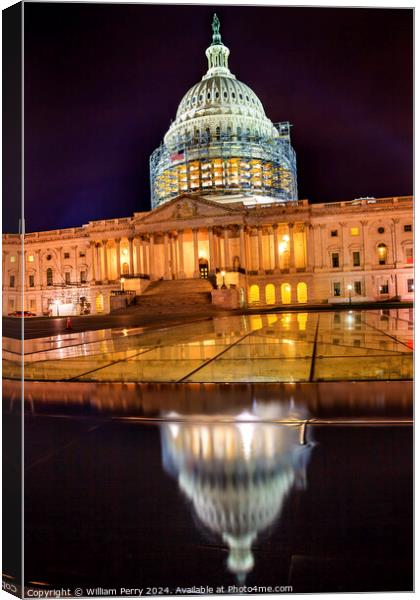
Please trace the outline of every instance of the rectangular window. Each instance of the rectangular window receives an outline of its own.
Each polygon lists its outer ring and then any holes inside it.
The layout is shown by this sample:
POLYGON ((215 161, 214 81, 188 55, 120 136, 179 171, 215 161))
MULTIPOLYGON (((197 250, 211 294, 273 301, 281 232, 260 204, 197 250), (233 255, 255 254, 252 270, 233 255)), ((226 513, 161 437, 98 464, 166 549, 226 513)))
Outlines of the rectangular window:
POLYGON ((9 309, 11 312, 14 308, 14 299, 9 299, 9 309))
POLYGON ((359 234, 359 228, 357 227, 352 227, 351 229, 350 227, 350 232, 351 236, 358 236, 359 234))
POLYGON ((9 286, 10 288, 14 288, 15 286, 15 277, 14 275, 10 275, 9 282, 9 286))
POLYGON ((33 255, 29 255, 28 258, 28 262, 32 262, 30 263, 34 262, 34 257, 33 255))
POLYGON ((10 257, 10 261, 11 263, 15 263, 16 261, 16 255, 15 257, 14 255, 10 257))
POLYGON ((81 271, 80 274, 80 279, 81 283, 86 283, 86 271, 81 271))
POLYGON ((354 284, 354 291, 356 295, 361 295, 362 293, 362 286, 360 281, 355 281, 354 284))
POLYGON ((334 282, 333 285, 333 295, 336 297, 341 295, 341 286, 340 282, 334 282))
POLYGON ((353 266, 360 266, 360 253, 359 251, 355 251, 354 253, 353 251, 353 266))
POLYGON ((79 253, 79 257, 84 257, 86 256, 84 251, 80 251, 79 253))
POLYGON ((66 284, 70 284, 70 272, 65 272, 65 282, 66 284))
POLYGON ((338 235, 338 230, 331 230, 331 237, 337 237, 338 235))
POLYGON ((34 282, 34 276, 35 275, 31 274, 29 276, 29 287, 34 287, 35 283, 34 282))
POLYGON ((33 311, 36 309, 36 301, 35 299, 31 299, 30 302, 30 310, 33 311))
POLYGON ((332 253, 331 257, 332 259, 332 267, 334 268, 338 268, 339 266, 339 254, 337 253, 332 253))
POLYGON ((405 249, 406 263, 409 264, 413 264, 413 248, 411 247, 406 247, 405 249))
POLYGON ((407 224, 405 225, 404 226, 404 232, 411 232, 412 230, 412 226, 411 224, 407 224))
POLYGON ((407 290, 409 293, 414 292, 414 279, 408 279, 407 282, 407 290))
POLYGON ((360 347, 361 345, 361 340, 359 339, 354 339, 353 342, 353 346, 356 347, 360 347))
POLYGON ((379 289, 379 293, 382 294, 387 294, 389 293, 388 282, 384 283, 385 284, 380 285, 379 289))
POLYGON ((64 255, 64 259, 68 259, 70 258, 70 254, 69 252, 65 252, 64 255))

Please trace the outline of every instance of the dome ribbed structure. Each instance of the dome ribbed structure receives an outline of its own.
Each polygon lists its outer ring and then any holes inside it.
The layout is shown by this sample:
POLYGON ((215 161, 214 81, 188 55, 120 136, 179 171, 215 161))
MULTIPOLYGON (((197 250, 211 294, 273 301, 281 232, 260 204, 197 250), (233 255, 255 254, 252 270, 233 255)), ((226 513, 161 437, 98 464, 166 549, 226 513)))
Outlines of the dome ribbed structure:
POLYGON ((229 49, 222 43, 219 29, 220 24, 215 14, 213 21, 213 41, 206 51, 208 70, 200 82, 191 87, 179 104, 175 120, 164 137, 164 143, 154 151, 150 159, 152 202, 153 207, 170 200, 180 194, 197 192, 218 201, 243 201, 244 195, 250 197, 263 196, 271 201, 297 200, 296 167, 295 155, 290 142, 290 125, 286 122, 275 125, 266 116, 261 102, 255 93, 245 84, 237 80, 228 67, 229 49))

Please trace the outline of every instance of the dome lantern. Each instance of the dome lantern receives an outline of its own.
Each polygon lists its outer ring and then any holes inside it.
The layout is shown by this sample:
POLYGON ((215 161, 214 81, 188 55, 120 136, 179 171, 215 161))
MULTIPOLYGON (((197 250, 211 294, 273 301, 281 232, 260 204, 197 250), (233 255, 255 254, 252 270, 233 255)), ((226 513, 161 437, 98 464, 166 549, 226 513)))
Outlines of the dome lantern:
POLYGON ((222 42, 220 32, 220 22, 216 14, 214 13, 212 25, 213 33, 212 44, 207 48, 206 53, 208 60, 208 71, 204 78, 211 77, 217 74, 227 76, 232 76, 228 67, 228 58, 230 53, 229 49, 222 42))

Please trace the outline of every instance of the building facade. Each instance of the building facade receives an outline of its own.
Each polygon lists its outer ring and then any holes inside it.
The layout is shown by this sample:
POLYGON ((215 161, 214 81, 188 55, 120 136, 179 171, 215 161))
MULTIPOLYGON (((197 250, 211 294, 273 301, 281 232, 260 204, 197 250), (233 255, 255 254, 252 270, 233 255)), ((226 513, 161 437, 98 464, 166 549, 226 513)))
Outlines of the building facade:
POLYGON ((413 197, 369 198, 313 205, 306 200, 298 200, 295 155, 291 144, 289 123, 273 124, 266 116, 260 101, 248 86, 238 81, 228 68, 229 49, 221 42, 219 21, 214 17, 212 45, 207 49, 208 70, 200 82, 190 89, 180 103, 176 118, 150 162, 152 210, 124 218, 94 221, 80 227, 19 235, 3 235, 3 315, 25 310, 41 315, 106 313, 145 291, 151 281, 208 278, 214 287, 213 302, 226 307, 253 305, 276 305, 413 298, 413 197))

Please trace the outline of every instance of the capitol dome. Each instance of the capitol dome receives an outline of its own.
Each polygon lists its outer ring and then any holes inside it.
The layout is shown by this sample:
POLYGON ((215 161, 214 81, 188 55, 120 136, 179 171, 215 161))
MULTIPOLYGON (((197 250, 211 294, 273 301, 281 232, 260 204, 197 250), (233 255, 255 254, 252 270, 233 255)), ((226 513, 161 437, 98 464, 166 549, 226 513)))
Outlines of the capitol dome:
POLYGON ((243 201, 243 195, 268 197, 270 202, 297 200, 296 169, 295 155, 290 140, 290 124, 285 122, 274 125, 266 115, 262 103, 254 92, 245 84, 237 80, 228 67, 229 49, 222 43, 219 20, 214 14, 212 44, 207 48, 208 70, 201 80, 189 89, 180 102, 175 118, 164 138, 163 144, 155 150, 150 159, 152 203, 153 207, 170 200, 180 194, 198 192, 219 202, 224 195, 227 202, 243 201))

